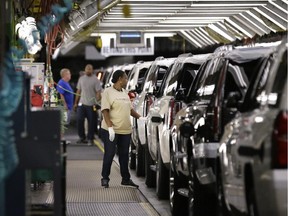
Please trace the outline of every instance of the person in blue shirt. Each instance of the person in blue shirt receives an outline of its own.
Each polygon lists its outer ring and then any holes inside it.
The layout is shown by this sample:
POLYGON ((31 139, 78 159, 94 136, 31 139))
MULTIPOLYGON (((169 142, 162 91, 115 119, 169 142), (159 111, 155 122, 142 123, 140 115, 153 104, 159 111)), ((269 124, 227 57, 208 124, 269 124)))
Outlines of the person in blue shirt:
POLYGON ((59 81, 56 87, 56 88, 60 95, 60 97, 63 103, 64 107, 67 112, 67 118, 66 122, 67 126, 70 122, 71 118, 71 113, 73 108, 74 100, 74 93, 72 88, 69 83, 69 82, 71 78, 71 73, 69 69, 65 68, 62 68, 60 72, 61 79, 59 81))

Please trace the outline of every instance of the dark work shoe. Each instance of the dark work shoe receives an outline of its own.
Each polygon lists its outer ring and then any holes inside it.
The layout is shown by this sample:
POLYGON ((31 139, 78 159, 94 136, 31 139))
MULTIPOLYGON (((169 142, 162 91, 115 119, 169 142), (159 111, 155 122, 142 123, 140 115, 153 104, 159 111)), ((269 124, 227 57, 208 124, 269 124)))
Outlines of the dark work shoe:
POLYGON ((101 186, 102 186, 106 188, 110 187, 109 186, 109 180, 105 179, 101 179, 101 186))
POLYGON ((139 186, 134 183, 131 179, 127 180, 122 180, 121 183, 122 186, 130 187, 134 188, 138 188, 139 186))
POLYGON ((76 144, 87 144, 89 142, 85 139, 80 139, 76 141, 76 144))
POLYGON ((89 140, 88 142, 88 146, 93 146, 94 144, 94 140, 89 140))

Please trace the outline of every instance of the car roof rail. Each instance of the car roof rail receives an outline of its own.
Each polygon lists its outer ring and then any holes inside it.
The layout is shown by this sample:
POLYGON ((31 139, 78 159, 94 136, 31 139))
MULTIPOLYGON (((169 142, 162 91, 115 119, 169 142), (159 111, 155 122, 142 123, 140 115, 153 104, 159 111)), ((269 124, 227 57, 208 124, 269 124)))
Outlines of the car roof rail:
POLYGON ((189 57, 194 55, 191 53, 184 53, 177 56, 180 57, 189 57))
POLYGON ((235 49, 234 45, 225 45, 221 46, 215 49, 214 52, 214 53, 226 51, 230 51, 234 49, 235 49))
POLYGON ((165 58, 162 56, 158 56, 160 57, 156 57, 155 60, 163 60, 165 58))

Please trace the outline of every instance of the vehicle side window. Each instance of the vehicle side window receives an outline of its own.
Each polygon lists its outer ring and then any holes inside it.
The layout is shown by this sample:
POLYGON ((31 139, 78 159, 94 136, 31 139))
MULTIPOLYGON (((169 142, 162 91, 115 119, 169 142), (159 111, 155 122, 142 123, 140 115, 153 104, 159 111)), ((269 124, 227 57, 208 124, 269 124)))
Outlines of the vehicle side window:
POLYGON ((155 78, 156 87, 158 88, 160 87, 163 80, 164 76, 167 71, 167 67, 159 67, 158 71, 157 72, 155 77, 156 79, 155 78))
POLYGON ((178 62, 176 63, 175 63, 168 77, 167 78, 165 86, 164 93, 165 95, 169 95, 173 96, 175 92, 177 86, 177 82, 179 74, 179 69, 180 71, 183 64, 179 62, 178 62))
POLYGON ((133 79, 135 74, 135 70, 132 70, 128 77, 127 89, 129 89, 130 90, 132 86, 134 83, 133 84, 134 80, 135 79, 133 79))
POLYGON ((201 65, 201 66, 192 84, 189 89, 188 94, 187 101, 185 102, 190 102, 197 97, 198 97, 198 91, 197 91, 202 83, 201 81, 205 78, 207 73, 208 73, 209 69, 211 69, 213 65, 213 61, 211 60, 209 60, 207 61, 201 65))
POLYGON ((265 88, 268 80, 268 78, 270 71, 272 58, 268 57, 270 58, 266 58, 252 61, 248 64, 243 65, 246 74, 252 74, 251 78, 249 80, 249 84, 246 94, 245 92, 245 96, 243 104, 241 108, 241 112, 245 112, 259 107, 260 104, 258 99, 257 98, 262 95, 265 88))
POLYGON ((139 72, 138 78, 138 82, 137 83, 139 87, 139 90, 142 90, 143 88, 144 83, 145 75, 148 69, 146 68, 142 68, 139 72))
POLYGON ((158 67, 157 65, 153 63, 149 68, 147 71, 147 74, 146 72, 144 80, 144 85, 143 87, 144 91, 148 91, 150 86, 152 85, 151 83, 153 78, 155 75, 155 74, 154 70, 158 67))
POLYGON ((223 66, 224 66, 224 62, 221 58, 220 61, 215 61, 213 66, 208 72, 206 77, 203 81, 202 85, 200 85, 198 91, 197 89, 197 94, 199 95, 201 99, 199 100, 208 100, 210 101, 214 94, 214 91, 218 82, 220 73, 223 66))
POLYGON ((173 65, 175 64, 173 64, 167 69, 166 73, 165 71, 161 82, 161 79, 160 81, 161 83, 158 91, 156 97, 159 97, 163 95, 167 84, 169 78, 171 73, 172 73, 173 65))
POLYGON ((247 77, 245 73, 243 68, 240 66, 229 64, 227 74, 226 72, 226 77, 224 91, 224 100, 228 99, 228 97, 233 95, 236 100, 237 96, 239 101, 240 100, 243 99, 244 94, 249 82, 247 77))
MULTIPOLYGON (((283 92, 284 87, 287 81, 287 51, 286 51, 281 61, 275 77, 275 78, 271 91, 269 95, 268 103, 270 107, 278 107, 283 93, 284 95, 285 93, 285 92, 283 92)), ((287 95, 285 96, 287 97, 287 95)), ((287 94, 287 91, 286 93, 287 94)))
POLYGON ((201 65, 190 64, 192 63, 186 63, 183 68, 182 71, 180 80, 178 85, 180 86, 178 87, 184 89, 184 94, 187 95, 188 93, 188 91, 194 80, 196 76, 198 70, 200 66, 201 65))

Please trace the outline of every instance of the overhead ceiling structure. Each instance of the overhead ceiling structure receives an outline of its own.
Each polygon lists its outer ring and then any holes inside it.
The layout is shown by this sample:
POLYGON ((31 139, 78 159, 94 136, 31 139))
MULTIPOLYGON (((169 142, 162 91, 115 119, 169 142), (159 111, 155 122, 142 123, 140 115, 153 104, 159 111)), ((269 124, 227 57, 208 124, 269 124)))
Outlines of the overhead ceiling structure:
POLYGON ((139 31, 145 33, 168 32, 176 33, 184 38, 196 48, 200 48, 220 43, 230 43, 236 40, 240 40, 257 36, 262 36, 274 32, 280 32, 287 31, 288 19, 287 0, 229 0, 219 0, 215 1, 201 0, 190 1, 184 0, 105 0, 99 1, 95 0, 85 0, 81 2, 78 10, 74 10, 70 15, 70 20, 65 32, 65 46, 77 44, 77 41, 90 37, 92 33, 110 33, 124 31, 139 31))

